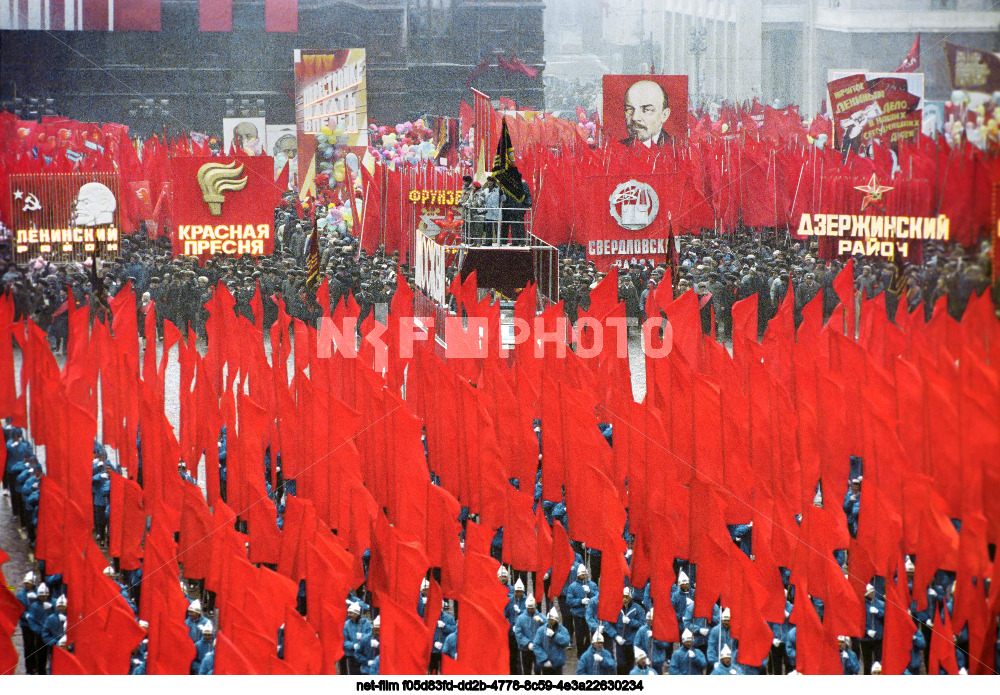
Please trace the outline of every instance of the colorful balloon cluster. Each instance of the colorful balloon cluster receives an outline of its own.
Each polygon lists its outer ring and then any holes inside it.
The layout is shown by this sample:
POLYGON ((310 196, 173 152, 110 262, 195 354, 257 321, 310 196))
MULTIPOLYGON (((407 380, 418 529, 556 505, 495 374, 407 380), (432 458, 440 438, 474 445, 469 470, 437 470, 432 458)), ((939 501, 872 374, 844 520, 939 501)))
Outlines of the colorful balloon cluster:
POLYGON ((433 159, 438 149, 433 140, 433 131, 425 126, 423 119, 412 122, 408 121, 394 126, 379 126, 373 123, 369 125, 369 151, 374 158, 400 166, 405 163, 416 164, 427 159, 433 159))

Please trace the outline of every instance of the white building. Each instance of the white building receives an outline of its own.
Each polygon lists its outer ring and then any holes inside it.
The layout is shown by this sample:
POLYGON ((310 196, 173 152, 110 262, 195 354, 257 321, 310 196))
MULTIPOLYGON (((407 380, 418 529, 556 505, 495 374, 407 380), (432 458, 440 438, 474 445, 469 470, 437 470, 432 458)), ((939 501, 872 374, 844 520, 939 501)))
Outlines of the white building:
MULTIPOLYGON (((951 90, 943 48, 944 40, 997 52, 1000 48, 1000 0, 574 0, 581 14, 600 15, 599 27, 588 26, 580 40, 549 44, 555 50, 592 52, 602 57, 610 72, 633 73, 652 66, 660 74, 689 74, 693 102, 758 98, 764 102, 799 103, 806 114, 817 112, 823 101, 828 69, 860 69, 892 72, 908 53, 918 32, 922 33, 921 70, 926 74, 927 99, 946 99, 951 90)), ((560 0, 548 0, 547 13, 562 7, 560 0)))

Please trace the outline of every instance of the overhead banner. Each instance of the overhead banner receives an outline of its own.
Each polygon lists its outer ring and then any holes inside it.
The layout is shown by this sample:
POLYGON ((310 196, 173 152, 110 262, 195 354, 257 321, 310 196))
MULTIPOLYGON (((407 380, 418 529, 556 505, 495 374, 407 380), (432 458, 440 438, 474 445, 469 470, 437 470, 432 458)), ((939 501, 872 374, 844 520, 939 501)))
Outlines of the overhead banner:
POLYGON ((362 47, 331 52, 302 50, 294 50, 296 125, 298 141, 299 182, 303 182, 312 163, 318 145, 344 145, 367 146, 366 50, 362 47), (332 138, 332 133, 342 133, 340 139, 332 138))
POLYGON ((603 134, 606 142, 618 142, 627 146, 639 146, 667 148, 686 139, 688 120, 687 110, 688 80, 687 75, 604 75, 603 80, 603 134))
POLYGON ((175 229, 172 235, 174 255, 196 256, 203 260, 216 254, 231 256, 248 254, 254 256, 272 254, 274 246, 274 211, 282 193, 273 182, 273 158, 265 156, 257 157, 240 156, 211 158, 199 157, 176 158, 172 161, 175 229))
POLYGON ((264 154, 266 130, 265 118, 223 118, 224 148, 222 154, 226 155, 235 150, 236 154, 251 156, 259 156, 264 154))
POLYGON ((828 99, 829 109, 834 125, 836 147, 844 153, 850 150, 861 151, 876 142, 891 146, 916 140, 922 129, 922 114, 924 90, 924 75, 920 73, 863 73, 855 71, 831 70, 828 74, 828 99))
POLYGON ((948 62, 952 88, 991 94, 1000 90, 1000 58, 997 54, 986 51, 945 42, 944 49, 948 62))
POLYGON ((267 155, 274 158, 274 177, 276 181, 284 167, 289 164, 289 185, 294 186, 297 180, 298 152, 296 129, 295 124, 281 125, 270 125, 266 126, 267 143, 265 151, 267 155))
POLYGON ((117 173, 33 173, 35 174, 10 174, 8 194, 12 220, 12 244, 13 259, 16 264, 24 264, 38 256, 55 263, 85 260, 93 255, 99 257, 119 251, 119 183, 117 173))

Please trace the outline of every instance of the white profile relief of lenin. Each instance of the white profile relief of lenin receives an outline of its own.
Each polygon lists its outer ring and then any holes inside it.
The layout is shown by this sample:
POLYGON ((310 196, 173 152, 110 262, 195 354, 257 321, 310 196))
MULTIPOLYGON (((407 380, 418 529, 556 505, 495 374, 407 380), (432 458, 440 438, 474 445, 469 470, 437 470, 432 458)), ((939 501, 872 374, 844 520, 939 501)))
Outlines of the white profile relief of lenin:
POLYGON ((91 227, 113 224, 117 202, 113 193, 107 186, 97 182, 92 182, 82 185, 76 197, 74 209, 74 226, 91 227))

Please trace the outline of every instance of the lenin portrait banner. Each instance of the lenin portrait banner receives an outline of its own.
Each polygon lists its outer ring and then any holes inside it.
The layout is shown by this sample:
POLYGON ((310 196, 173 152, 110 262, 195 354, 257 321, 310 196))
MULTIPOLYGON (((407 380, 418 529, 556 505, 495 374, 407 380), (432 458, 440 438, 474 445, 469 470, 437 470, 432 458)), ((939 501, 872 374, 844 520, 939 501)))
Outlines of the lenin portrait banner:
POLYGON ((241 156, 237 157, 179 157, 172 160, 175 229, 172 235, 173 254, 194 256, 205 259, 216 254, 261 256, 274 253, 274 211, 282 194, 273 181, 273 158, 266 156, 241 156))
POLYGON ((687 138, 688 80, 687 75, 604 75, 603 80, 603 130, 605 143, 619 142, 625 145, 644 145, 648 147, 671 147, 672 143, 681 143, 687 138))
POLYGON ((117 255, 119 240, 119 179, 116 173, 33 173, 10 175, 8 192, 11 213, 12 251, 14 263, 23 264, 40 256, 53 263, 85 260, 92 256, 117 255))

